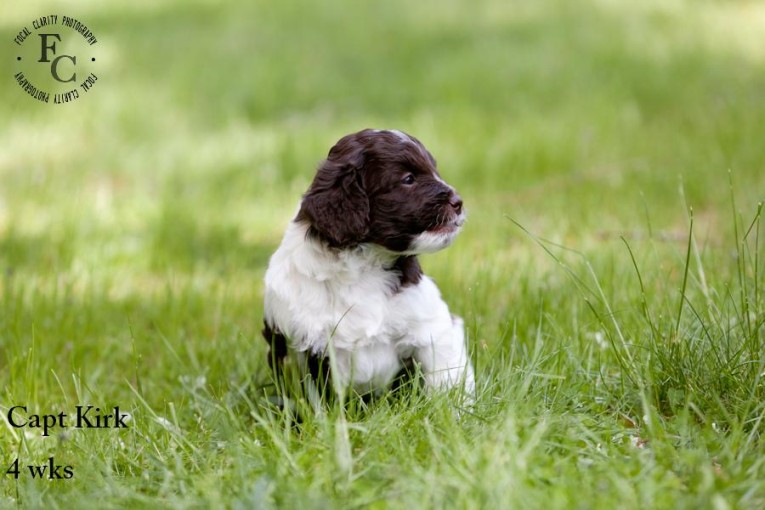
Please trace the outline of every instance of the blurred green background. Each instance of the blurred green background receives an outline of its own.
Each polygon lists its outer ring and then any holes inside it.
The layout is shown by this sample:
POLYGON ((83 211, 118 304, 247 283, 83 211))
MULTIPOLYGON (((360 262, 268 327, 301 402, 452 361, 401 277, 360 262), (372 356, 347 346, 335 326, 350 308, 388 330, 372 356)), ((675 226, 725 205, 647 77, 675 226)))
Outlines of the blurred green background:
MULTIPOLYGON (((318 162, 338 137, 366 126, 397 127, 420 137, 438 158, 442 172, 462 190, 473 213, 511 231, 502 213, 556 232, 638 228, 646 203, 658 227, 669 227, 685 214, 676 202, 681 179, 690 203, 702 211, 726 202, 727 170, 749 190, 763 189, 763 74, 765 10, 759 2, 677 1, 620 2, 601 1, 364 3, 172 2, 30 2, 2 6, 3 61, 13 61, 13 34, 41 12, 66 12, 87 22, 99 38, 99 82, 93 92, 73 103, 56 107, 31 101, 11 78, 2 81, 2 229, 21 238, 49 234, 78 240, 75 258, 101 262, 130 255, 129 238, 141 249, 151 232, 161 239, 168 214, 199 237, 199 249, 216 259, 215 243, 204 243, 205 235, 233 239, 225 251, 234 257, 239 243, 273 242, 281 219, 289 215, 318 162)), ((161 260, 171 245, 139 250, 161 260)), ((200 260, 185 246, 175 246, 187 264, 200 260)))
MULTIPOLYGON (((683 259, 688 232, 688 207, 693 208, 700 249, 714 260, 730 261, 734 213, 750 220, 765 190, 765 3, 741 0, 545 1, 512 0, 389 2, 157 1, 4 2, 0 10, 0 232, 0 383, 2 402, 34 401, 42 410, 85 399, 136 404, 134 392, 156 409, 188 398, 188 382, 200 380, 217 396, 266 373, 260 338, 263 271, 319 162, 340 136, 366 127, 397 128, 418 137, 437 158, 441 174, 461 192, 471 219, 454 247, 423 259, 424 269, 435 276, 455 313, 465 316, 473 347, 507 353, 517 344, 531 352, 541 315, 563 314, 545 335, 585 343, 593 324, 578 322, 584 306, 573 304, 564 273, 509 218, 535 234, 594 256, 610 294, 618 297, 632 268, 619 236, 637 244, 652 238, 659 246, 643 267, 656 281, 654 289, 675 291, 682 273, 666 262, 683 259), (94 90, 68 105, 41 104, 23 92, 13 78, 17 64, 13 36, 36 17, 57 12, 84 21, 98 37, 94 90), (732 208, 730 182, 737 201, 732 208)), ((711 268, 728 273, 729 264, 711 268)))
POLYGON ((472 220, 454 250, 434 256, 433 266, 457 271, 465 259, 489 272, 516 259, 541 255, 507 218, 514 218, 536 234, 578 248, 597 247, 621 235, 682 239, 686 231, 688 205, 694 208, 701 238, 719 240, 730 227, 729 171, 742 207, 751 210, 765 190, 765 5, 744 1, 485 1, 473 3, 449 0, 441 2, 326 3, 216 2, 24 2, 2 6, 0 55, 7 77, 0 84, 0 266, 24 282, 70 281, 75 288, 93 284, 110 295, 140 297, 166 285, 170 274, 177 278, 227 275, 231 286, 252 296, 252 323, 257 322, 260 276, 319 161, 339 136, 366 127, 398 128, 419 137, 438 159, 441 172, 464 196, 472 220), (39 16, 55 11, 84 21, 97 36, 98 81, 90 93, 67 105, 42 104, 29 98, 13 80, 16 32, 39 16))

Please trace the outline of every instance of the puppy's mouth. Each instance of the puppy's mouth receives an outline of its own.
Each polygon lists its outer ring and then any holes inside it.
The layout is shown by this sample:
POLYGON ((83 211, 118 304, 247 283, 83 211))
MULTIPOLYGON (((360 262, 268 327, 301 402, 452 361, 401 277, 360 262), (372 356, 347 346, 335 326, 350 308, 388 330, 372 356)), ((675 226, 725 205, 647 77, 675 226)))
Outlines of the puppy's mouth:
POLYGON ((457 231, 464 225, 466 218, 464 214, 459 215, 438 223, 434 226, 426 230, 427 232, 432 233, 452 233, 457 231))

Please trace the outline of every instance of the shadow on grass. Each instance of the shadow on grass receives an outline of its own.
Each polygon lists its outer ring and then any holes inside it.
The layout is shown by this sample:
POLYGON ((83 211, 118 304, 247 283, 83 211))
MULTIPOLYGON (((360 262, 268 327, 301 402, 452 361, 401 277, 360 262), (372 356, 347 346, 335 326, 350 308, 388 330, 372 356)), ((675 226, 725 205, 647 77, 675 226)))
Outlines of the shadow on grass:
POLYGON ((189 272, 203 266, 221 273, 234 273, 244 270, 256 270, 264 268, 276 246, 247 243, 243 241, 239 226, 232 224, 221 224, 205 225, 194 211, 182 206, 166 205, 157 221, 150 227, 149 234, 151 241, 149 253, 151 269, 156 270, 172 269, 189 272))
POLYGON ((10 276, 22 269, 30 268, 47 273, 54 273, 70 266, 73 259, 74 253, 72 245, 69 240, 70 232, 47 234, 25 234, 12 229, 0 236, 0 270, 10 276))

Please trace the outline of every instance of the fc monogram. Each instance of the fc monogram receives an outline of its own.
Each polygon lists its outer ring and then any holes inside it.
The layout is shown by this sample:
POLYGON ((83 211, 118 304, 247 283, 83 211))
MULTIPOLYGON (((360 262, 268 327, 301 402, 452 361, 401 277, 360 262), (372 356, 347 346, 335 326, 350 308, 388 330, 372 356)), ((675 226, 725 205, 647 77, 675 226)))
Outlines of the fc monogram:
POLYGON ((54 14, 39 17, 20 29, 12 41, 18 46, 17 65, 14 77, 22 90, 35 99, 45 103, 62 104, 71 102, 91 91, 98 78, 95 72, 96 52, 94 46, 98 41, 94 33, 84 24, 74 18, 54 14))
POLYGON ((39 36, 41 40, 41 56, 38 62, 43 63, 51 62, 51 74, 54 79, 61 83, 72 82, 76 81, 76 72, 72 73, 69 79, 62 79, 59 74, 58 67, 60 60, 67 59, 71 61, 72 65, 76 65, 76 56, 66 55, 58 56, 51 61, 49 59, 49 53, 56 54, 56 41, 49 41, 49 38, 55 39, 61 42, 61 38, 60 34, 46 33, 40 33, 39 36))

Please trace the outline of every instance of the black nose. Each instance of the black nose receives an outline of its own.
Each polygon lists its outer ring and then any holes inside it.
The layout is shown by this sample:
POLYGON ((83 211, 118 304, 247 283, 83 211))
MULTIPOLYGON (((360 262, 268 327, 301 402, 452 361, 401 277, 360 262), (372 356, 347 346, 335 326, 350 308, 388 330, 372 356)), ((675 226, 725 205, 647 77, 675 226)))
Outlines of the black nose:
POLYGON ((453 193, 450 198, 450 199, 449 203, 457 214, 460 214, 462 210, 463 202, 461 198, 458 194, 454 193, 453 193))

